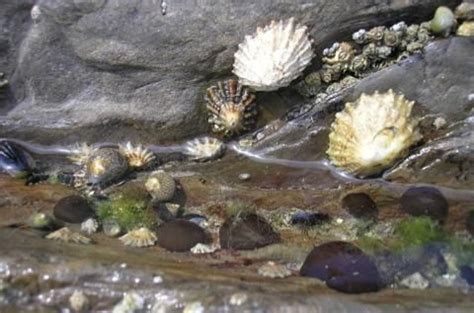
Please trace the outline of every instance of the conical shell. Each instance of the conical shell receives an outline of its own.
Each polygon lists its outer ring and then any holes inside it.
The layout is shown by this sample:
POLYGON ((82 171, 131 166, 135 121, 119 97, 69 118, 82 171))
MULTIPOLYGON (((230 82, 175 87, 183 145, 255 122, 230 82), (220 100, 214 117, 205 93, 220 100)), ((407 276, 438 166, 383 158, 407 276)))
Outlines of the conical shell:
POLYGON ((189 156, 189 158, 196 161, 200 161, 204 162, 216 159, 220 157, 224 154, 226 146, 222 141, 215 138, 209 137, 201 137, 189 141, 185 144, 185 148, 184 153, 189 156))
POLYGON ((417 127, 418 119, 412 117, 411 113, 414 102, 406 100, 403 95, 398 95, 391 90, 383 94, 376 92, 371 95, 362 94, 355 103, 347 103, 344 110, 336 114, 335 120, 331 126, 331 132, 329 136, 329 147, 327 153, 332 163, 350 173, 363 177, 377 174, 394 164, 394 162, 406 155, 410 146, 418 142, 421 137, 417 127))
POLYGON ((294 79, 298 77, 309 64, 314 55, 311 46, 311 42, 307 33, 307 27, 300 24, 296 24, 293 17, 287 20, 273 21, 268 25, 263 28, 259 27, 254 35, 250 36, 246 36, 235 55, 235 59, 233 72, 238 76, 242 84, 252 87, 256 90, 265 91, 276 90, 282 87, 288 86, 294 79))
POLYGON ((137 229, 129 232, 123 236, 118 239, 123 242, 124 245, 135 247, 143 247, 152 246, 156 243, 157 238, 156 234, 147 228, 144 227, 137 229))
POLYGON ((119 145, 119 149, 120 153, 126 157, 128 161, 129 167, 138 169, 143 168, 147 166, 155 159, 155 155, 150 151, 141 145, 140 144, 135 146, 130 142, 123 145, 119 145))

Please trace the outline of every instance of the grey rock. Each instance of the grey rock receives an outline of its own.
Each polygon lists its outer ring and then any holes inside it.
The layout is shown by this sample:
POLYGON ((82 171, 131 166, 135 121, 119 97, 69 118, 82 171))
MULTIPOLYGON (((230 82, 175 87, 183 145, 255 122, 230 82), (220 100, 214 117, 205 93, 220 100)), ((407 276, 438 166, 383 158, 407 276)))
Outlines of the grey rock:
POLYGON ((212 1, 168 1, 165 16, 160 1, 76 0, 55 1, 51 0, 3 0, 0 15, 0 66, 11 82, 12 95, 0 103, 0 131, 4 137, 23 138, 44 143, 86 141, 94 142, 107 140, 112 141, 133 140, 152 143, 195 135, 207 131, 206 118, 203 108, 203 90, 216 80, 231 76, 234 52, 246 34, 252 34, 258 25, 264 25, 271 20, 295 16, 297 20, 309 26, 318 53, 331 42, 360 28, 406 20, 420 21, 429 19, 437 6, 443 4, 453 8, 460 1, 424 0, 392 1, 372 0, 357 1, 349 6, 343 1, 272 0, 212 1))

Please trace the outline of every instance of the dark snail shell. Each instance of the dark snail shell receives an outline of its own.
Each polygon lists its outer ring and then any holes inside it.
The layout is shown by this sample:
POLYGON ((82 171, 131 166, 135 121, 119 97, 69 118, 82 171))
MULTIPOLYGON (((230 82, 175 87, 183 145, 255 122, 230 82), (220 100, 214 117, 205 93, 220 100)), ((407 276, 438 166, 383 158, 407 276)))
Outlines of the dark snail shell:
POLYGON ((25 174, 29 174, 33 172, 35 168, 35 162, 31 155, 19 146, 13 143, 6 141, 0 141, 0 171, 6 172, 12 176, 16 176, 25 174))
POLYGON ((209 115, 208 121, 211 125, 213 132, 228 137, 239 134, 252 129, 255 126, 257 113, 255 95, 251 93, 249 88, 243 86, 236 80, 230 79, 223 82, 218 82, 217 86, 212 86, 208 88, 205 98, 209 115))

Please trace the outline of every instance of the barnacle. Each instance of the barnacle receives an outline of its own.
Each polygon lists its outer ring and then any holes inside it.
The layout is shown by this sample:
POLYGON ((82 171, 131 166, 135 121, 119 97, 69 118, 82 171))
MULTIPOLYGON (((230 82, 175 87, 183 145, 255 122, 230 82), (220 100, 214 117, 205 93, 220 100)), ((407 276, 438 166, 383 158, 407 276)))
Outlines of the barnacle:
POLYGON ((406 155, 410 146, 418 142, 421 137, 417 127, 418 119, 412 117, 411 113, 414 102, 406 100, 403 95, 397 95, 391 90, 385 93, 375 93, 371 95, 362 94, 354 103, 347 103, 344 110, 336 114, 336 118, 331 127, 331 132, 329 136, 329 146, 327 153, 331 162, 349 172, 362 177, 376 174, 389 167, 398 159, 406 155))
POLYGON ((190 157, 190 159, 197 161, 207 161, 216 159, 220 157, 224 154, 226 146, 221 140, 215 138, 209 137, 200 137, 186 142, 185 147, 184 153, 190 157))
POLYGON ((254 94, 250 92, 249 88, 243 86, 236 80, 230 79, 223 82, 219 82, 216 86, 211 86, 207 91, 205 98, 209 115, 208 121, 211 125, 213 132, 226 136, 231 136, 251 129, 255 126, 257 113, 255 98, 254 94))
POLYGON ((250 36, 246 36, 244 42, 240 44, 235 56, 234 68, 233 72, 238 76, 242 84, 249 86, 257 90, 267 91, 274 90, 287 86, 296 78, 301 75, 304 69, 310 62, 314 55, 311 46, 311 42, 307 33, 307 27, 296 23, 293 17, 287 20, 273 21, 268 25, 263 28, 259 27, 254 35, 250 36))
POLYGON ((80 234, 72 231, 68 228, 64 227, 47 235, 46 238, 48 239, 66 242, 78 243, 83 244, 89 244, 91 243, 91 239, 80 234))

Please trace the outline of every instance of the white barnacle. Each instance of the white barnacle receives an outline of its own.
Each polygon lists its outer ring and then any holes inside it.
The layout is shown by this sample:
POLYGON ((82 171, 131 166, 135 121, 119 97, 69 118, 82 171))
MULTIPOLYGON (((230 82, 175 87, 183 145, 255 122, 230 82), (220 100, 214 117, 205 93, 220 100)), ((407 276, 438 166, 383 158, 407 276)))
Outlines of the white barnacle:
POLYGON ((303 71, 309 64, 314 55, 311 45, 311 41, 308 36, 306 26, 296 23, 294 17, 287 20, 273 21, 264 27, 258 27, 255 34, 246 36, 235 55, 235 59, 233 72, 238 76, 242 84, 252 87, 256 90, 267 91, 276 90, 280 88, 288 86, 292 81, 302 74, 303 71))
POLYGON ((132 168, 137 168, 137 169, 145 167, 151 163, 155 159, 155 155, 150 151, 141 145, 140 144, 135 146, 130 143, 132 142, 128 142, 123 145, 119 145, 119 152, 127 158, 129 166, 132 168))
POLYGON ((191 160, 200 161, 206 161, 213 160, 219 158, 224 154, 226 146, 221 140, 211 137, 200 137, 186 142, 184 152, 191 160))

